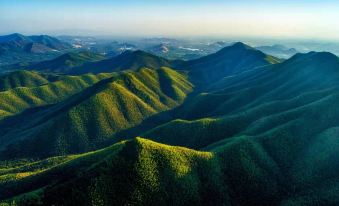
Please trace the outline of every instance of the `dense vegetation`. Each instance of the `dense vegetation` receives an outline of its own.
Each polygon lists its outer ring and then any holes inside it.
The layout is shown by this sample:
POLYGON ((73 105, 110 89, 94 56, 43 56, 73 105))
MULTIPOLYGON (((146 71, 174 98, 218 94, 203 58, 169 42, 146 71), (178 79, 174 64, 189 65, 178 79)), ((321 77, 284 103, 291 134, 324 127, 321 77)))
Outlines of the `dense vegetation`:
POLYGON ((115 63, 100 67, 101 61, 93 63, 93 70, 81 70, 96 73, 102 71, 121 71, 111 74, 68 76, 28 73, 29 80, 22 81, 21 76, 14 73, 0 80, 5 83, 3 87, 7 92, 17 96, 0 105, 16 105, 19 97, 28 105, 16 111, 6 110, 10 116, 0 121, 0 147, 2 160, 0 166, 0 199, 4 205, 226 205, 339 205, 338 183, 339 159, 337 154, 339 127, 339 112, 337 104, 339 100, 339 60, 337 56, 324 52, 312 52, 305 54, 298 54, 283 62, 241 43, 237 43, 214 54, 191 61, 169 61, 146 53, 130 52, 105 61, 115 63), (62 82, 68 79, 82 79, 86 77, 95 79, 72 93, 61 91, 56 94, 68 94, 61 97, 47 93, 38 99, 47 98, 40 104, 32 104, 26 96, 20 94, 21 89, 32 94, 43 94, 35 90, 62 82), (176 71, 164 66, 175 66, 176 71), (99 148, 104 148, 87 153, 82 153, 99 148), (151 68, 141 68, 147 64, 151 68))
POLYGON ((14 72, 4 76, 0 77, 0 84, 3 84, 3 88, 8 90, 0 91, 0 119, 17 114, 25 110, 40 106, 56 103, 66 99, 68 97, 81 91, 86 88, 103 79, 110 77, 113 74, 102 74, 94 75, 90 74, 79 76, 58 76, 37 74, 33 72, 20 71, 18 72, 14 72))
MULTIPOLYGON (((83 152, 99 148, 107 144, 106 141, 111 141, 114 133, 134 126, 140 123, 147 118, 162 111, 168 110, 177 106, 184 101, 186 95, 192 91, 192 85, 187 79, 185 74, 178 73, 168 68, 153 70, 144 68, 136 72, 124 72, 113 77, 104 80, 73 96, 67 100, 54 105, 28 110, 19 115, 6 119, 0 123, 0 138, 2 142, 1 148, 3 151, 1 157, 6 158, 41 157, 83 152)), ((59 93, 65 95, 67 90, 59 93)), ((46 101, 52 101, 57 99, 53 98, 46 101)), ((39 94, 42 92, 32 92, 39 94)), ((47 95, 38 98, 41 99, 47 95)))

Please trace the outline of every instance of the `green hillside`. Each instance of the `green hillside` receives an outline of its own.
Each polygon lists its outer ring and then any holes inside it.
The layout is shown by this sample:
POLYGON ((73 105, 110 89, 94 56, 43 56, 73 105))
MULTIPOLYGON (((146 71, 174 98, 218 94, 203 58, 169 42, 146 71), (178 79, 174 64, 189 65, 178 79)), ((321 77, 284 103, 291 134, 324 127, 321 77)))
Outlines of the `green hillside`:
POLYGON ((10 180, 6 183, 0 182, 0 199, 18 196, 13 200, 19 205, 24 205, 30 202, 39 200, 43 205, 112 205, 123 205, 128 204, 147 205, 160 204, 183 205, 211 205, 228 201, 226 190, 219 180, 221 176, 219 165, 212 153, 195 151, 183 148, 163 145, 143 139, 137 138, 130 141, 119 143, 99 151, 63 159, 64 163, 59 162, 52 168, 49 164, 44 171, 37 171, 33 169, 21 169, 21 173, 11 170, 5 175, 16 175, 16 179, 10 180), (55 177, 51 181, 50 177, 55 177), (25 193, 27 195, 19 195, 25 193))
POLYGON ((49 83, 58 79, 58 75, 48 74, 42 74, 35 72, 28 71, 22 70, 24 71, 17 71, 4 74, 0 76, 0 91, 11 89, 18 87, 31 87, 40 86, 49 83))
MULTIPOLYGON (((210 147, 208 152, 201 152, 184 148, 165 145, 139 138, 118 143, 104 149, 80 155, 60 157, 25 164, 18 167, 9 167, 2 169, 0 179, 6 179, 6 181, 0 181, 0 198, 4 204, 9 203, 16 205, 26 205, 30 204, 41 205, 125 205, 133 204, 140 205, 262 205, 317 205, 325 203, 331 205, 336 205, 339 201, 336 197, 337 184, 334 171, 328 170, 324 174, 323 166, 329 167, 326 160, 332 161, 331 156, 335 149, 324 149, 324 141, 317 141, 325 137, 328 141, 328 134, 324 134, 309 144, 310 148, 305 151, 306 156, 322 152, 321 159, 326 161, 316 170, 307 166, 312 162, 299 162, 298 173, 288 173, 279 160, 267 144, 270 140, 246 136, 240 136, 210 147), (316 178, 327 181, 309 181, 310 174, 314 174, 316 178), (310 168, 312 172, 308 174, 310 168)), ((329 168, 337 170, 337 165, 329 168)), ((331 133, 336 131, 327 131, 331 133)))
POLYGON ((113 72, 127 70, 136 70, 145 67, 153 69, 158 69, 162 67, 172 67, 174 62, 145 52, 140 50, 137 51, 128 51, 121 54, 117 56, 97 62, 87 63, 81 66, 73 68, 69 73, 74 74, 94 73, 94 74, 98 73, 107 72, 113 72))
POLYGON ((4 82, 4 87, 9 90, 1 91, 0 94, 0 119, 17 114, 27 109, 50 104, 53 104, 61 101, 72 95, 81 91, 87 87, 92 85, 100 80, 110 77, 113 74, 108 74, 73 76, 58 76, 38 74, 39 73, 24 71, 18 71, 4 77, 0 82, 4 82), (55 81, 49 81, 47 78, 51 80, 57 80, 55 81), (14 89, 8 89, 10 87, 14 89))
POLYGON ((2 151, 1 158, 11 158, 42 157, 83 152, 99 148, 113 141, 112 137, 116 132, 133 127, 149 117, 160 112, 170 109, 177 106, 183 102, 187 94, 192 91, 192 86, 185 74, 176 72, 168 68, 153 70, 144 68, 136 72, 124 72, 114 77, 104 80, 73 96, 67 100, 51 106, 26 111, 21 114, 0 122, 0 139, 2 143, 0 147, 2 151))

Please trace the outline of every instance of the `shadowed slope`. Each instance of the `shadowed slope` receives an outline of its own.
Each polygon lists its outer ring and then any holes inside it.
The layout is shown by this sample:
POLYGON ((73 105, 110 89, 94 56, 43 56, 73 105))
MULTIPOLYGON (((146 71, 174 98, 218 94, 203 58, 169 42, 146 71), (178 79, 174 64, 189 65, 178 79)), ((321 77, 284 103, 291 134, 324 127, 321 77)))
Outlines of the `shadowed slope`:
POLYGON ((103 60, 105 58, 102 55, 90 52, 81 52, 77 53, 67 53, 60 56, 54 59, 46 61, 44 61, 34 64, 32 64, 26 67, 26 69, 33 70, 42 71, 42 72, 63 73, 67 73, 74 67, 83 65, 84 63, 103 60))
POLYGON ((146 137, 156 137, 158 141, 166 143, 175 144, 175 142, 182 142, 182 145, 195 148, 200 148, 219 139, 245 133, 246 134, 256 135, 276 128, 290 121, 298 119, 305 121, 304 127, 310 127, 307 122, 314 128, 311 115, 317 116, 328 112, 327 119, 322 125, 325 129, 329 124, 335 124, 336 121, 330 120, 330 117, 336 115, 335 103, 337 98, 339 82, 339 61, 337 57, 328 53, 310 53, 303 55, 297 55, 284 63, 273 66, 261 68, 238 75, 227 77, 211 86, 207 93, 203 93, 189 100, 179 109, 178 114, 180 118, 194 121, 174 121, 161 126, 152 130, 145 134, 146 137), (174 140, 170 140, 172 129, 176 130, 178 141, 174 140), (196 134, 191 139, 183 138, 190 134, 196 134))
POLYGON ((240 42, 238 42, 231 46, 224 48, 217 52, 213 54, 202 57, 198 59, 185 62, 181 67, 190 70, 190 74, 193 79, 198 82, 202 82, 204 85, 220 79, 223 77, 236 74, 258 67, 273 64, 281 62, 279 59, 269 55, 264 54, 264 53, 240 42))

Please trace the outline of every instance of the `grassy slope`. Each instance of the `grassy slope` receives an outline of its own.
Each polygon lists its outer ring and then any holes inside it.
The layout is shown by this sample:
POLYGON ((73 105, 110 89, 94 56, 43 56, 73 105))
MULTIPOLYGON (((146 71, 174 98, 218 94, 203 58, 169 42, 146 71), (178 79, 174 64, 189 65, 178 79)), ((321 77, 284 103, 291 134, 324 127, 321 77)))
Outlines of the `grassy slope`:
POLYGON ((50 74, 50 75, 45 74, 41 74, 36 72, 27 71, 23 70, 24 71, 17 71, 1 75, 0 78, 0 91, 4 91, 10 89, 12 89, 18 87, 31 87, 38 86, 49 83, 49 82, 54 81, 58 79, 58 76, 50 74))
POLYGON ((30 76, 26 76, 26 73, 34 75, 35 79, 30 78, 21 82, 18 80, 22 85, 27 83, 26 87, 18 87, 4 91, 0 92, 0 119, 19 113, 27 109, 35 107, 59 102, 76 93, 81 91, 85 88, 92 85, 102 79, 107 78, 112 74, 89 75, 75 76, 60 76, 57 81, 51 82, 46 82, 46 84, 39 85, 38 81, 41 80, 42 76, 38 76, 38 74, 33 72, 25 72, 24 76, 28 78, 30 76), (38 84, 38 87, 33 85, 38 84))
POLYGON ((188 93, 192 92, 192 86, 185 75, 174 71, 168 68, 163 68, 158 70, 142 69, 137 72, 125 72, 112 78, 104 80, 82 92, 74 96, 68 100, 48 107, 26 112, 0 123, 1 132, 2 149, 6 149, 2 157, 12 158, 17 157, 42 157, 82 152, 95 149, 107 144, 106 141, 112 141, 114 133, 134 126, 140 123, 146 118, 158 113, 175 107, 182 103, 188 93))
MULTIPOLYGON (((147 140, 136 138, 136 139, 120 143, 99 151, 79 156, 41 172, 32 174, 23 178, 9 181, 11 183, 2 183, 1 199, 7 198, 41 188, 40 193, 44 196, 40 201, 46 205, 56 204, 69 205, 75 204, 82 205, 121 205, 126 204, 149 205, 159 204, 180 205, 210 205, 228 202, 227 189, 218 180, 221 176, 219 164, 212 153, 195 151, 183 148, 164 145, 147 140), (21 185, 19 191, 17 185, 21 185), (50 176, 54 177, 51 182, 50 176)), ((33 198, 40 195, 26 194, 13 199, 19 204, 26 204, 33 198)), ((39 201, 34 199, 35 203, 39 201)))

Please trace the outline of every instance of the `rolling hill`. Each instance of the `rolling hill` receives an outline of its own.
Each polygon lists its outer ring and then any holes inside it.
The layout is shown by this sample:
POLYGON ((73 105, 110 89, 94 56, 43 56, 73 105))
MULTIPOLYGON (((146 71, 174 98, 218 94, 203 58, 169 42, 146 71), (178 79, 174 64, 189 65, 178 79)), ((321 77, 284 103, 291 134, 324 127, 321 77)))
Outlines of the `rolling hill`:
POLYGON ((111 204, 118 205, 129 204, 148 205, 159 204, 190 205, 194 204, 203 205, 210 205, 223 202, 227 203, 227 193, 223 193, 226 189, 218 180, 221 174, 219 170, 218 163, 210 152, 200 152, 183 148, 163 145, 139 138, 129 141, 118 143, 102 150, 77 156, 68 157, 61 159, 50 159, 44 162, 33 163, 33 165, 44 165, 46 169, 41 171, 24 166, 16 170, 8 168, 2 176, 7 175, 18 176, 6 183, 0 182, 1 199, 29 192, 30 193, 16 197, 14 201, 19 205, 23 205, 33 202, 43 205, 96 205, 100 204, 104 205, 111 204), (50 181, 51 176, 56 177, 50 181), (20 189, 15 186, 20 185, 20 189), (75 198, 74 193, 78 194, 75 198), (52 164, 47 162, 56 162, 52 164))
MULTIPOLYGON (((158 113, 172 108, 177 106, 183 102, 188 93, 192 92, 192 85, 187 79, 185 74, 176 72, 168 68, 162 68, 157 70, 145 69, 134 72, 130 71, 119 74, 111 78, 105 79, 66 100, 54 105, 45 107, 28 110, 21 114, 12 117, 0 122, 0 138, 2 154, 2 158, 50 157, 50 156, 84 152, 102 147, 110 142, 114 141, 113 135, 117 132, 134 126, 140 123, 147 118, 158 113)), ((37 103, 32 102, 37 105, 43 105, 47 101, 50 103, 61 99, 58 95, 70 94, 65 91, 57 92, 55 96, 48 93, 42 97, 48 98, 46 100, 39 96, 37 103)), ((32 106, 25 98, 22 104, 19 101, 10 108, 5 108, 10 112, 12 107, 17 110, 27 105, 32 106)), ((31 92, 28 94, 41 94, 40 90, 39 92, 31 92)), ((60 87, 68 90, 69 87, 60 87)), ((44 92, 46 88, 41 88, 44 92)), ((9 104, 2 103, 4 106, 9 104)))
MULTIPOLYGON (((327 111, 335 115, 336 110, 332 107, 331 102, 335 102, 338 87, 339 71, 339 59, 335 55, 328 53, 320 53, 313 52, 306 54, 299 54, 284 62, 273 66, 259 68, 237 75, 227 77, 212 85, 204 92, 186 101, 177 112, 177 117, 183 120, 175 120, 152 130, 143 135, 150 138, 155 137, 157 141, 175 145, 185 146, 198 149, 206 146, 211 143, 224 138, 243 134, 252 135, 256 135, 276 129, 280 126, 297 120, 297 118, 304 119, 305 123, 311 120, 308 115, 312 115, 319 116, 323 113, 327 119, 333 115, 325 115, 327 111), (330 109, 317 110, 315 107, 327 107, 330 109), (176 132, 177 136, 171 136, 173 128, 176 132), (192 137, 189 139, 183 138, 188 135, 192 137), (182 144, 175 144, 175 142, 182 142, 182 144)), ((333 120, 329 121, 325 121, 323 126, 326 128, 329 122, 336 124, 333 120)), ((300 131, 310 131, 305 128, 300 131)), ((304 127, 310 127, 306 123, 304 127)))
POLYGON ((2 91, 19 87, 31 87, 40 86, 57 80, 59 76, 52 74, 42 74, 35 72, 28 71, 22 70, 24 71, 17 71, 4 74, 0 76, 0 91, 2 91))
POLYGON ((90 74, 78 76, 60 76, 46 75, 28 71, 20 71, 11 73, 0 78, 0 82, 3 86, 2 89, 8 89, 6 90, 0 91, 0 119, 20 113, 27 109, 56 103, 66 99, 68 97, 79 92, 88 87, 101 80, 112 76, 112 74, 104 74, 92 75, 90 74))
MULTIPOLYGON (((96 70, 82 69, 83 72, 120 71, 112 74, 87 75, 97 79, 75 93, 68 93, 60 102, 58 96, 47 94, 47 103, 29 105, 0 121, 0 199, 4 205, 149 205, 280 205, 284 206, 323 205, 339 205, 338 193, 339 187, 338 176, 339 168, 337 151, 339 128, 338 111, 339 93, 339 57, 327 52, 312 52, 305 54, 297 54, 282 62, 277 58, 265 54, 242 43, 237 43, 216 53, 199 59, 174 63, 140 51, 126 53, 111 59, 85 64, 75 69, 88 65, 97 65, 96 70), (176 66, 174 70, 161 66, 167 64, 176 66), (144 64, 154 65, 150 68, 141 68, 144 64), (49 100, 50 96, 58 98, 49 100)), ((0 105, 10 106, 22 101, 33 102, 19 92, 23 88, 28 91, 57 83, 66 78, 84 78, 86 75, 78 76, 62 76, 53 81, 44 76, 48 84, 24 82, 9 84, 7 92, 17 96, 0 105)), ((45 93, 33 90, 28 95, 45 93)), ((56 94, 66 94, 62 90, 56 94)))

